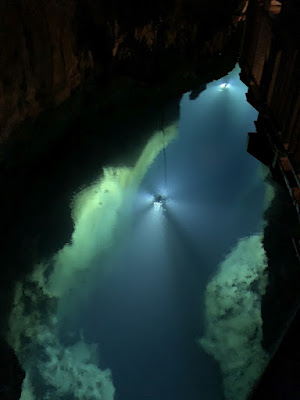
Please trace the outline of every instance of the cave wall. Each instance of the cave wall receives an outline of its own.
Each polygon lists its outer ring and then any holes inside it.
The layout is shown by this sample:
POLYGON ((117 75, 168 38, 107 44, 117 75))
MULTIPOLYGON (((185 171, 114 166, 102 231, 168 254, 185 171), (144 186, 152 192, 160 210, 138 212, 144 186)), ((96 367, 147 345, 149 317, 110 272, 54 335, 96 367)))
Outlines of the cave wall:
POLYGON ((295 399, 299 397, 299 379, 297 367, 299 363, 299 315, 300 271, 299 267, 300 257, 300 181, 300 149, 299 145, 300 133, 300 104, 299 99, 300 87, 300 59, 299 55, 300 41, 299 21, 300 15, 300 3, 296 0, 250 0, 244 27, 244 40, 240 60, 240 65, 242 69, 241 78, 248 87, 247 99, 259 112, 256 124, 256 132, 249 133, 248 152, 269 167, 276 194, 275 198, 264 216, 266 223, 264 230, 264 246, 268 259, 268 270, 269 282, 262 300, 263 338, 263 345, 270 355, 270 362, 265 372, 253 390, 249 400, 258 400, 267 398, 278 399, 295 399))
POLYGON ((256 143, 249 141, 248 151, 267 165, 276 184, 276 197, 265 216, 267 224, 264 230, 264 245, 269 261, 269 284, 262 305, 264 345, 272 354, 294 315, 299 302, 299 289, 300 209, 300 178, 299 158, 300 120, 299 85, 300 81, 299 32, 296 28, 296 15, 299 15, 299 4, 291 0, 283 2, 281 7, 268 0, 263 1, 253 0, 249 3, 244 35, 244 42, 240 63, 242 69, 241 78, 248 87, 247 100, 260 112, 256 124, 256 143))
POLYGON ((26 119, 34 117, 47 108, 54 107, 67 99, 76 88, 86 82, 95 79, 105 85, 116 76, 129 76, 148 84, 160 81, 179 64, 185 62, 200 64, 220 52, 233 34, 233 21, 243 8, 245 0, 199 2, 195 0, 175 0, 143 2, 132 0, 128 2, 117 0, 110 1, 82 0, 16 0, 8 1, 4 0, 0 5, 0 143, 8 137, 12 131, 26 119))
POLYGON ((5 1, 0 4, 0 89, 0 123, 1 139, 5 138, 15 126, 26 118, 37 115, 43 109, 51 105, 60 103, 70 95, 72 89, 82 81, 84 73, 92 66, 92 56, 87 49, 81 49, 78 45, 74 23, 76 11, 76 3, 72 1, 57 1, 53 0, 40 2, 24 0, 25 1, 5 1))

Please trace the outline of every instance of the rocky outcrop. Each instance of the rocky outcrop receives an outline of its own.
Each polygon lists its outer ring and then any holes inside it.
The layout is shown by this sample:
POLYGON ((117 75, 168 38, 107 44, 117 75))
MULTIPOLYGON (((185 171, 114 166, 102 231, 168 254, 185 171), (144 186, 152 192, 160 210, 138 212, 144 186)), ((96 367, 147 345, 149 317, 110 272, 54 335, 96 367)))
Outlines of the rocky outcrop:
POLYGON ((25 119, 35 117, 41 110, 58 105, 70 96, 73 90, 90 79, 95 78, 105 83, 116 76, 129 76, 148 84, 159 81, 183 63, 202 64, 203 60, 221 52, 231 38, 233 31, 233 14, 240 14, 246 0, 234 0, 229 7, 223 0, 215 0, 202 4, 194 0, 161 2, 155 0, 145 4, 135 0, 127 2, 116 0, 107 3, 94 0, 62 0, 39 1, 31 0, 0 2, 0 142, 6 139, 11 132, 25 119))

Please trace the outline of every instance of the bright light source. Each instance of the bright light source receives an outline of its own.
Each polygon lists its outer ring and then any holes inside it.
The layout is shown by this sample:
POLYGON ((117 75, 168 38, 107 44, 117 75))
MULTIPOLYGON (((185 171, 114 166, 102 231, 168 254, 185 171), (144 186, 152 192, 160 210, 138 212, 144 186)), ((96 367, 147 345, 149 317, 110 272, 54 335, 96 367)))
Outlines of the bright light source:
POLYGON ((155 209, 165 209, 166 201, 166 197, 162 195, 158 195, 153 198, 153 205, 155 209))
POLYGON ((218 86, 222 89, 229 88, 230 86, 230 84, 228 83, 223 83, 218 86))

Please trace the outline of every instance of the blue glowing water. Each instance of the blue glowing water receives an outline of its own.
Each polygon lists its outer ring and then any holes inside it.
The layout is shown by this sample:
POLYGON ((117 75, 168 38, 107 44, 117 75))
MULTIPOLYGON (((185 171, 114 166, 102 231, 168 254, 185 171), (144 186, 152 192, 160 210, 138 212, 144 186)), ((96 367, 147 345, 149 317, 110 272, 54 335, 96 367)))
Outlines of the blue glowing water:
POLYGON ((222 80, 210 83, 196 100, 189 100, 189 93, 182 97, 179 127, 179 137, 166 148, 167 181, 164 182, 164 158, 163 151, 150 168, 141 185, 132 206, 130 234, 121 240, 107 260, 105 270, 100 273, 98 287, 90 293, 88 302, 79 310, 77 319, 72 328, 83 328, 86 340, 99 343, 100 367, 111 369, 118 400, 219 400, 223 398, 221 376, 218 365, 200 349, 196 342, 203 329, 203 295, 207 282, 224 256, 241 237, 261 231, 265 188, 263 180, 259 173, 259 163, 245 152, 247 132, 253 131, 257 113, 246 101, 245 93, 247 89, 234 70, 225 80, 231 84, 227 87, 220 87, 222 80), (151 205, 148 201, 156 194, 164 194, 167 198, 166 211, 151 205))

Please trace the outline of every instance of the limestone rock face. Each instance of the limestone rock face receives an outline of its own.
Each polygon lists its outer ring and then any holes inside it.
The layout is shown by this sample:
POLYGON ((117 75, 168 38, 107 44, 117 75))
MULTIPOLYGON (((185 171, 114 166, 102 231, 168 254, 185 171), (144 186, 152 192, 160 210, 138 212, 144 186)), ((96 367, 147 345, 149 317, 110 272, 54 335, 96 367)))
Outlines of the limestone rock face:
POLYGON ((38 2, 34 0, 11 1, 1 1, 0 11, 0 143, 7 138, 12 130, 24 120, 35 116, 43 109, 59 104, 69 97, 72 91, 90 77, 97 78, 101 76, 106 82, 116 75, 128 75, 139 80, 165 79, 161 74, 172 69, 176 58, 189 58, 191 63, 196 54, 210 54, 220 51, 232 33, 233 15, 242 10, 245 0, 237 0, 225 5, 223 0, 214 0, 205 5, 194 0, 159 1, 155 0, 146 3, 135 0, 102 2, 94 0, 43 0, 38 2), (167 48, 169 55, 164 54, 167 48))
POLYGON ((70 95, 71 90, 82 81, 82 73, 92 66, 92 57, 88 52, 79 49, 73 24, 75 12, 75 3, 71 1, 62 2, 54 0, 39 2, 25 0, 21 2, 1 2, 0 9, 1 20, 0 27, 0 125, 2 139, 21 121, 28 117, 35 116, 39 111, 47 106, 60 103, 70 95))

